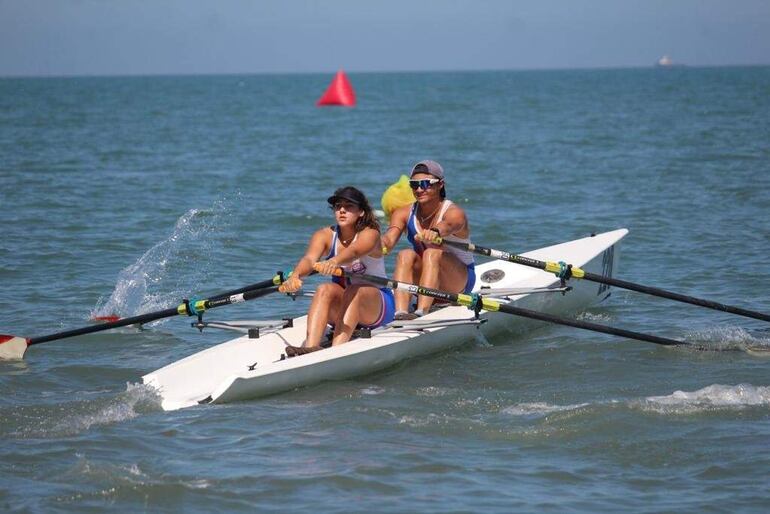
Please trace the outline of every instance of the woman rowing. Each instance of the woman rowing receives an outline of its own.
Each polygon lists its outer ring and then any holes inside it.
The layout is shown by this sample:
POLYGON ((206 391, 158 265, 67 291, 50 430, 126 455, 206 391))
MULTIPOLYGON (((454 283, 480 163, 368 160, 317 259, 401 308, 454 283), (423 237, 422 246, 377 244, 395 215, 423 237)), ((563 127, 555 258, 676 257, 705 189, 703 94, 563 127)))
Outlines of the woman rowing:
MULTIPOLYGON (((409 183, 417 202, 395 210, 391 216, 391 223, 382 238, 385 250, 392 250, 405 230, 412 248, 398 252, 394 276, 395 280, 453 292, 471 292, 475 283, 475 263, 472 253, 449 246, 439 246, 440 240, 470 242, 470 231, 465 212, 446 197, 443 167, 435 161, 425 160, 416 164, 412 170, 409 183)), ((418 296, 417 307, 413 313, 408 312, 411 296, 408 292, 397 291, 395 298, 396 311, 395 319, 413 319, 429 312, 433 302, 433 297, 418 296)))
POLYGON ((392 322, 394 313, 394 298, 391 288, 379 288, 355 277, 363 273, 386 278, 379 224, 365 195, 354 187, 348 186, 336 190, 327 200, 334 212, 336 225, 324 227, 316 231, 311 238, 304 256, 299 260, 288 280, 280 286, 279 291, 289 293, 298 291, 302 285, 302 279, 316 269, 320 274, 331 275, 340 267, 346 272, 344 277, 333 276, 331 282, 320 285, 317 289, 310 306, 307 319, 307 337, 302 347, 287 346, 286 352, 289 357, 319 350, 328 323, 334 326, 332 344, 337 345, 348 341, 356 327, 374 328, 392 322))

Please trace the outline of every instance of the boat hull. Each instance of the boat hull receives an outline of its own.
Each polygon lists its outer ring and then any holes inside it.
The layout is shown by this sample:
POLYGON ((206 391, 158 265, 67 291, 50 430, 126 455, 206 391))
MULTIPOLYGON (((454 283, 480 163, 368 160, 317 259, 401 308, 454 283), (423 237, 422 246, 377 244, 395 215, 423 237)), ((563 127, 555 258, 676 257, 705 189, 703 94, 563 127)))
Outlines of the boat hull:
MULTIPOLYGON (((473 323, 474 313, 463 307, 448 306, 425 316, 420 320, 442 322, 461 320, 467 323, 416 330, 412 328, 387 328, 373 331, 371 338, 360 338, 341 345, 293 358, 285 358, 286 344, 300 345, 305 336, 306 316, 293 319, 293 326, 255 339, 243 336, 202 351, 144 376, 143 381, 156 389, 162 398, 163 409, 172 410, 207 402, 222 403, 261 397, 329 380, 339 380, 366 374, 392 366, 406 359, 439 352, 473 341, 480 332, 487 338, 504 332, 516 334, 524 333, 545 323, 503 313, 483 311, 480 316, 484 323, 473 323)), ((617 269, 619 254, 616 244, 628 233, 624 228, 613 231, 536 250, 521 255, 544 261, 563 260, 593 273, 611 276, 617 269)), ((557 315, 570 315, 605 299, 610 295, 610 289, 603 284, 571 279, 572 290, 564 294, 558 293, 523 294, 510 296, 512 305, 557 315)), ((498 288, 553 288, 559 286, 559 281, 553 274, 509 262, 494 260, 477 266, 477 290, 483 286, 498 288)))

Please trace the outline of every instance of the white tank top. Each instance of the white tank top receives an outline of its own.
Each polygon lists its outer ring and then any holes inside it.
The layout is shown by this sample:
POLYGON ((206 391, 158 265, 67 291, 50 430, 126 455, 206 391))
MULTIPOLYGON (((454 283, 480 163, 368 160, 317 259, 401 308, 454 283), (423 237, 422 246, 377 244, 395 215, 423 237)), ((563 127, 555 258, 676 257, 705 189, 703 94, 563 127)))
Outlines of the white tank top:
MULTIPOLYGON (((364 255, 347 264, 340 266, 348 273, 350 273, 350 283, 365 283, 366 281, 354 276, 357 274, 367 274, 379 277, 387 278, 385 267, 384 257, 375 258, 368 255, 364 255)), ((334 257, 338 254, 337 246, 339 239, 339 227, 335 227, 330 251, 326 258, 327 260, 334 257)), ((359 233, 356 233, 351 243, 357 239, 359 233)))
MULTIPOLYGON (((423 230, 416 213, 418 203, 415 203, 411 213, 407 224, 408 238, 417 252, 421 254, 424 247, 421 242, 415 240, 413 236, 423 230), (420 249, 416 248, 418 243, 422 245, 420 249)), ((461 262, 467 266, 475 263, 474 257, 471 252, 447 245, 441 249, 456 256, 461 262)), ((441 223, 446 212, 453 204, 450 200, 444 199, 435 224, 441 223)), ((470 243, 470 238, 462 238, 452 235, 442 236, 443 240, 465 243, 470 243)))

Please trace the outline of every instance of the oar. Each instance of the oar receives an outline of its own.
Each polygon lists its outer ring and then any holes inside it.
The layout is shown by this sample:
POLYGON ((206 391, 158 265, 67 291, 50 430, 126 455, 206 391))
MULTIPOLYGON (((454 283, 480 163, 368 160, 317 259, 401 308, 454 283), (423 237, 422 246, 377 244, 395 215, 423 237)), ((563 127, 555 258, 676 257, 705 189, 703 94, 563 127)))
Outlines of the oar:
MULTIPOLYGON (((470 308, 478 312, 482 310, 500 312, 537 320, 593 331, 666 346, 692 346, 683 341, 632 331, 621 329, 594 323, 561 317, 518 307, 474 294, 452 293, 380 277, 363 274, 349 274, 377 285, 414 294, 432 297, 438 299, 470 308)), ((334 275, 341 276, 346 274, 342 269, 337 269, 334 275)))
MULTIPOLYGON (((275 285, 279 285, 289 276, 283 277, 282 272, 278 272, 274 277, 257 283, 245 286, 218 294, 208 299, 211 300, 215 300, 239 294, 247 291, 271 287, 275 285)), ((114 322, 122 319, 116 315, 104 315, 102 316, 93 316, 92 321, 109 322, 114 322)))
POLYGON ((176 307, 117 320, 98 325, 93 325, 37 337, 29 338, 18 336, 0 334, 0 359, 22 359, 26 350, 29 346, 46 342, 103 331, 134 324, 141 324, 178 315, 184 315, 191 316, 200 314, 209 309, 250 300, 275 292, 284 279, 284 274, 280 272, 272 278, 255 284, 216 295, 208 299, 196 300, 186 300, 176 307))
POLYGON ((443 239, 440 243, 483 255, 539 269, 553 273, 566 279, 573 278, 581 279, 644 293, 681 302, 747 317, 770 322, 770 314, 759 312, 704 299, 694 297, 618 279, 589 272, 569 264, 553 262, 546 262, 522 256, 499 250, 488 248, 471 243, 454 242, 443 239))

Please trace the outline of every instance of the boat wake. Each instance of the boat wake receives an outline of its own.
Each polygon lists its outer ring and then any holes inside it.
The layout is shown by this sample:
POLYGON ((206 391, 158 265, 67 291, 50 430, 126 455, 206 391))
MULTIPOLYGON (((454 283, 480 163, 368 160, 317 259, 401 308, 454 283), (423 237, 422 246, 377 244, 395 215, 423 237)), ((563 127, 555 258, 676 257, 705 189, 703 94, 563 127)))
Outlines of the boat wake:
POLYGON ((714 384, 692 392, 678 390, 668 395, 624 400, 612 400, 574 404, 558 405, 541 402, 526 402, 505 407, 499 412, 515 417, 530 420, 545 418, 553 414, 576 414, 597 409, 608 409, 627 408, 665 415, 687 415, 705 412, 726 411, 733 411, 756 407, 770 407, 770 386, 754 386, 750 384, 726 385, 714 384))
POLYGON ((144 463, 130 462, 109 462, 96 458, 91 458, 85 453, 75 453, 76 462, 64 474, 63 479, 76 483, 85 481, 93 486, 74 493, 68 492, 52 497, 57 504, 72 504, 81 505, 89 502, 102 504, 106 502, 113 503, 119 498, 134 494, 147 498, 154 493, 163 495, 167 499, 188 494, 192 491, 204 490, 211 487, 212 481, 208 479, 171 476, 159 472, 144 463))
POLYGON ((668 395, 628 398, 597 399, 585 402, 561 404, 537 401, 511 403, 488 397, 464 398, 465 391, 443 388, 424 388, 417 393, 429 402, 412 411, 393 416, 397 423, 420 429, 438 430, 442 432, 469 431, 494 439, 513 437, 563 437, 574 438, 575 434, 601 431, 618 422, 624 425, 639 415, 652 415, 667 418, 698 415, 715 415, 745 418, 748 412, 764 419, 770 408, 770 386, 755 386, 750 384, 728 385, 714 384, 695 391, 676 391, 668 395), (451 398, 452 409, 446 407, 446 397, 451 398), (431 397, 439 397, 437 402, 431 402, 431 397))
POLYGON ((190 293, 191 284, 199 283, 205 277, 211 261, 200 257, 210 254, 214 244, 214 238, 207 236, 222 229, 223 219, 229 214, 230 210, 224 201, 219 201, 209 210, 191 209, 178 219, 171 235, 148 250, 134 263, 121 271, 114 290, 108 299, 100 299, 91 314, 92 319, 111 316, 128 317, 166 308, 190 293))
POLYGON ((141 384, 128 383, 126 391, 115 396, 98 400, 76 401, 64 405, 58 404, 49 408, 36 408, 29 412, 23 409, 9 415, 16 418, 17 429, 8 436, 16 438, 54 438, 72 436, 86 431, 93 427, 114 424, 133 419, 144 413, 162 411, 160 398, 152 387, 141 384), (64 410, 65 416, 60 415, 64 410))

